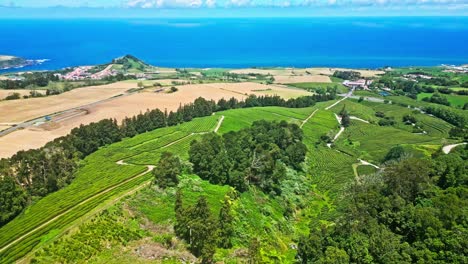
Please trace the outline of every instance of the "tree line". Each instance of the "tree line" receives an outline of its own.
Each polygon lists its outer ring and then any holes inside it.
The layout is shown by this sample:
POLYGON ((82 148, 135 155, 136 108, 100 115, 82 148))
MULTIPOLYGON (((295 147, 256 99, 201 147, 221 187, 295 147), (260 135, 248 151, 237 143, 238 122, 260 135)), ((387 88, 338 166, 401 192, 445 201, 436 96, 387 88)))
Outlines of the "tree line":
POLYGON ((448 155, 437 155, 431 159, 401 158, 388 164, 381 174, 363 177, 350 186, 342 202, 346 204, 331 223, 312 223, 310 234, 301 238, 298 242, 297 260, 301 263, 468 263, 467 221, 468 191, 467 148, 448 155))
POLYGON ((50 81, 59 81, 59 77, 53 72, 36 72, 32 73, 28 73, 21 75, 22 80, 4 80, 0 81, 0 88, 5 89, 23 89, 29 86, 44 87, 48 85, 50 81))
POLYGON ((308 96, 285 100, 277 96, 250 96, 243 101, 232 98, 228 100, 222 99, 217 102, 199 97, 192 103, 180 106, 177 111, 164 112, 158 109, 150 110, 133 117, 124 119, 120 125, 113 119, 105 119, 98 122, 74 128, 69 135, 58 138, 48 143, 40 149, 21 151, 9 158, 0 160, 0 226, 2 226, 19 214, 31 201, 37 199, 66 186, 72 181, 75 171, 78 167, 79 161, 103 146, 117 142, 126 137, 132 137, 138 134, 167 126, 171 126, 192 120, 197 117, 208 116, 217 111, 239 108, 268 106, 299 107, 313 106, 318 101, 324 101, 334 99, 334 94, 308 96))

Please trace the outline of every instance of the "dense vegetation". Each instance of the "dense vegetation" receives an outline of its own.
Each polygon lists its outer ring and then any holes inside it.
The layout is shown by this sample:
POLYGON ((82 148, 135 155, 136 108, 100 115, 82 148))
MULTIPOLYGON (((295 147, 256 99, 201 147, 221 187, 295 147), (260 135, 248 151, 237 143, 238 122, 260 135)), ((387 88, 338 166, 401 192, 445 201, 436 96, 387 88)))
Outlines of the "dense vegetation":
POLYGON ((52 81, 59 81, 59 77, 54 74, 54 72, 35 72, 31 73, 26 73, 21 75, 23 79, 19 80, 0 80, 0 89, 23 89, 29 86, 38 87, 45 87, 52 81))
POLYGON ((359 72, 353 71, 335 71, 333 75, 333 77, 334 77, 346 80, 356 80, 360 78, 361 78, 361 74, 359 72))
POLYGON ((466 149, 461 152, 429 159, 418 159, 414 158, 402 159, 397 163, 390 163, 380 176, 380 174, 362 177, 350 186, 344 201, 349 201, 348 205, 335 220, 333 224, 318 224, 310 229, 310 235, 300 238, 297 259, 302 263, 467 263, 468 246, 465 235, 468 231, 467 216, 468 178, 466 149))
POLYGON ((214 134, 204 135, 201 140, 192 143, 189 151, 190 161, 193 165, 193 169, 196 174, 214 184, 229 185, 242 192, 248 189, 249 185, 256 186, 265 192, 278 195, 281 191, 279 185, 286 170, 285 165, 296 169, 300 169, 307 150, 306 146, 302 142, 302 132, 298 126, 284 121, 277 123, 259 121, 254 123, 251 127, 235 132, 230 132, 221 136, 214 134))

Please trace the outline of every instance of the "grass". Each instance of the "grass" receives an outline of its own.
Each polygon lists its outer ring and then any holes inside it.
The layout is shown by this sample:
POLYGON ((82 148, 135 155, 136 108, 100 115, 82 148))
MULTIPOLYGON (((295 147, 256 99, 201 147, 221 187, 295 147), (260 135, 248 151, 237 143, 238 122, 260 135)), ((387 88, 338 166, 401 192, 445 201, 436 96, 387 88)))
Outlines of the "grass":
POLYGON ((367 165, 359 165, 357 168, 357 172, 359 176, 368 175, 372 174, 378 171, 377 170, 375 167, 367 165))
POLYGON ((336 87, 339 94, 340 93, 345 93, 349 91, 347 90, 350 90, 340 83, 317 83, 308 82, 304 83, 294 83, 288 84, 286 85, 302 89, 316 91, 314 90, 321 89, 319 88, 325 89, 328 87, 336 87))
POLYGON ((364 101, 360 103, 355 100, 348 99, 341 102, 331 109, 334 113, 338 114, 343 108, 344 106, 351 116, 355 116, 362 119, 366 120, 370 122, 378 122, 379 118, 378 119, 375 115, 375 111, 379 111, 363 103, 368 101, 364 101))
POLYGON ((377 164, 381 162, 389 150, 393 147, 399 145, 442 145, 443 141, 439 138, 426 135, 415 134, 392 127, 382 127, 377 125, 369 124, 357 121, 352 121, 350 126, 346 129, 336 143, 338 149, 362 159, 377 164))
MULTIPOLYGON (((468 96, 458 95, 447 95, 443 94, 442 96, 447 98, 451 106, 460 107, 460 108, 463 107, 467 102, 468 104, 468 96)), ((421 93, 419 94, 418 95, 417 100, 420 101, 424 98, 428 98, 432 96, 434 94, 432 93, 421 93)))
POLYGON ((364 107, 372 108, 373 110, 385 113, 385 116, 393 117, 397 124, 393 127, 409 132, 413 132, 413 126, 404 124, 402 120, 404 115, 411 115, 415 117, 417 121, 417 125, 427 132, 429 136, 439 137, 443 138, 447 138, 450 130, 453 126, 450 124, 438 118, 432 117, 428 115, 420 113, 419 111, 409 108, 393 104, 385 104, 365 101, 360 103, 364 107))

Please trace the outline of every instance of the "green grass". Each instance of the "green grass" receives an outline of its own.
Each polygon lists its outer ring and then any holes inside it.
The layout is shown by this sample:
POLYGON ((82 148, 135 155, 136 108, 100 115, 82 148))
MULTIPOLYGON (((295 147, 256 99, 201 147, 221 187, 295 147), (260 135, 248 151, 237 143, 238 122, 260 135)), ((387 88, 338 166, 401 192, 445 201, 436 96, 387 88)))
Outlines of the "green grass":
POLYGON ((382 98, 383 99, 384 97, 378 93, 370 91, 358 90, 359 91, 355 91, 353 94, 357 96, 370 97, 382 98))
POLYGON ((349 89, 340 83, 317 83, 308 82, 304 83, 294 83, 288 84, 286 85, 302 89, 316 91, 314 90, 321 89, 319 88, 325 89, 328 87, 336 87, 339 94, 340 93, 345 93, 349 91, 349 89))
MULTIPOLYGON (((410 108, 404 107, 394 104, 387 104, 365 101, 359 103, 365 107, 371 108, 375 111, 383 112, 386 116, 391 117, 398 123, 393 127, 409 132, 413 132, 413 126, 404 124, 402 120, 404 115, 411 115, 415 117, 417 121, 417 125, 427 132, 429 136, 448 138, 448 133, 453 126, 450 124, 438 118, 432 117, 428 115, 420 113, 419 111, 410 108)), ((374 120, 376 119, 374 116, 374 120)))
POLYGON ((357 121, 352 121, 350 126, 346 129, 336 143, 338 149, 375 164, 379 164, 390 149, 397 145, 442 145, 442 139, 426 135, 415 134, 392 127, 382 127, 377 125, 369 124, 357 121))
MULTIPOLYGON (((463 107, 467 102, 468 104, 468 96, 460 95, 447 95, 443 94, 442 96, 447 98, 451 106, 459 107, 463 107)), ((420 101, 424 98, 428 98, 432 96, 434 94, 432 93, 421 93, 419 94, 418 95, 417 100, 420 101)))
POLYGON ((359 103, 355 100, 347 99, 341 102, 331 109, 334 113, 338 114, 343 108, 344 106, 351 116, 355 116, 362 119, 366 120, 370 122, 378 122, 379 118, 375 117, 375 112, 379 110, 374 109, 366 104, 364 103, 368 101, 364 101, 360 103, 359 103))
POLYGON ((225 118, 218 132, 222 134, 229 131, 237 131, 245 127, 249 126, 254 122, 260 120, 266 120, 270 121, 277 120, 284 120, 293 123, 299 124, 311 114, 315 108, 313 107, 298 109, 292 109, 276 107, 263 107, 261 108, 250 108, 229 110, 216 113, 220 116, 224 114, 225 118))
POLYGON ((358 175, 360 176, 372 174, 378 171, 377 170, 375 167, 367 165, 359 165, 357 168, 358 175))

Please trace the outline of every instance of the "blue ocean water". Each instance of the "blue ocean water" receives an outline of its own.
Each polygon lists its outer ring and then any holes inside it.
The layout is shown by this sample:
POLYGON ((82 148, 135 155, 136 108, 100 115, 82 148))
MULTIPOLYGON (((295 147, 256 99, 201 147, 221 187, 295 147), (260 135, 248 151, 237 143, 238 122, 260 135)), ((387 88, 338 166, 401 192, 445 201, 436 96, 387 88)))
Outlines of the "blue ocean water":
POLYGON ((30 59, 51 59, 44 64, 27 68, 30 69, 57 69, 69 66, 97 64, 108 62, 113 58, 127 54, 132 54, 154 65, 173 67, 220 67, 233 68, 259 66, 281 66, 304 67, 316 66, 339 67, 372 68, 387 66, 424 66, 446 64, 468 64, 468 17, 377 17, 375 18, 299 18, 197 19, 80 19, 54 20, 38 19, 34 20, 8 19, 0 20, 0 54, 14 55, 30 59))

